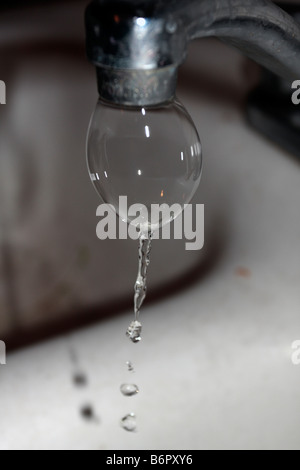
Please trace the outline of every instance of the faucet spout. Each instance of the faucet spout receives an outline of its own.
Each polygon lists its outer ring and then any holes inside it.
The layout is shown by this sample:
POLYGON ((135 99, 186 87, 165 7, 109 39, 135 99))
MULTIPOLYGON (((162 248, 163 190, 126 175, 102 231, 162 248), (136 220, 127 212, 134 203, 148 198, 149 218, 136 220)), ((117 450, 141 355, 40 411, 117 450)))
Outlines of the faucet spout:
POLYGON ((103 98, 116 104, 137 106, 154 105, 167 101, 174 96, 176 86, 177 68, 186 60, 187 44, 195 38, 214 36, 231 45, 235 46, 248 56, 277 74, 292 80, 300 79, 300 25, 281 9, 268 0, 93 0, 86 11, 87 51, 89 60, 96 65, 99 93, 103 98))
POLYGON ((188 40, 202 37, 215 36, 227 43, 236 47, 249 57, 278 75, 293 80, 300 77, 300 26, 291 16, 268 0, 192 0, 194 8, 194 14, 190 11, 183 16, 186 27, 188 40))

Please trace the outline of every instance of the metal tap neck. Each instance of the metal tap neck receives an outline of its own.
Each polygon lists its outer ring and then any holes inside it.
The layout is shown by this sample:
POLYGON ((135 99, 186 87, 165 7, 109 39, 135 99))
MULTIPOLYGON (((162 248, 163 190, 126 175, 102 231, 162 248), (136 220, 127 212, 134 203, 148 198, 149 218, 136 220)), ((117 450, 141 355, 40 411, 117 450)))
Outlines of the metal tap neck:
POLYGON ((88 58, 97 68, 99 94, 106 100, 126 105, 149 105, 167 101, 175 94, 177 72, 178 66, 185 61, 188 42, 196 38, 214 36, 238 48, 247 55, 272 71, 291 80, 300 79, 300 26, 286 13, 268 0, 93 0, 86 10, 87 50, 88 58))

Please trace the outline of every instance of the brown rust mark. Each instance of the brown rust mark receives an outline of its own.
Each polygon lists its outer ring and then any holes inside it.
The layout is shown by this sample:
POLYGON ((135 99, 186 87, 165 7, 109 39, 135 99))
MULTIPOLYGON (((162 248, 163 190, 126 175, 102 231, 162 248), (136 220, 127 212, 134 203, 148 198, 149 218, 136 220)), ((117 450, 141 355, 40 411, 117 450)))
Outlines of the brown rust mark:
POLYGON ((251 270, 245 267, 240 267, 242 266, 238 267, 237 267, 235 272, 238 277, 241 277, 245 279, 249 279, 252 275, 251 270))

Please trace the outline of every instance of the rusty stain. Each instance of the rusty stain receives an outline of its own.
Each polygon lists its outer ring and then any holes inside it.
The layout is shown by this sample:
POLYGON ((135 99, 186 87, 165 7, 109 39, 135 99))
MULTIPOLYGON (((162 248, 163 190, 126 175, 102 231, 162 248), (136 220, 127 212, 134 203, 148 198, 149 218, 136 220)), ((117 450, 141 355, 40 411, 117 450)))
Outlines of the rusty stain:
POLYGON ((114 19, 115 23, 119 24, 120 22, 120 17, 118 15, 114 15, 114 19))
POLYGON ((236 275, 245 279, 249 279, 250 278, 252 274, 250 270, 248 268, 244 267, 238 267, 236 270, 236 275))

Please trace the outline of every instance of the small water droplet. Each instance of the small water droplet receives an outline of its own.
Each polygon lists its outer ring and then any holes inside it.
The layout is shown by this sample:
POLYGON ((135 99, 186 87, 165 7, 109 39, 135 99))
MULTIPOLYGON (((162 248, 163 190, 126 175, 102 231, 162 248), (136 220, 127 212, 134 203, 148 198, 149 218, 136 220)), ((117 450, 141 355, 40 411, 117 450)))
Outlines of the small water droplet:
POLYGON ((122 384, 120 388, 121 393, 125 396, 130 397, 138 394, 139 393, 139 389, 137 385, 133 384, 122 384))
POLYGON ((129 326, 127 330, 126 335, 130 338, 133 343, 137 343, 141 341, 141 338, 142 326, 140 322, 135 320, 129 326))
POLYGON ((121 423, 121 427, 122 425, 123 429, 129 432, 135 432, 137 428, 136 417, 137 416, 133 413, 131 413, 122 418, 121 423))
POLYGON ((129 373, 130 372, 134 372, 134 367, 131 361, 127 361, 126 364, 128 368, 129 373))

